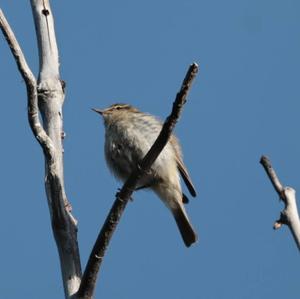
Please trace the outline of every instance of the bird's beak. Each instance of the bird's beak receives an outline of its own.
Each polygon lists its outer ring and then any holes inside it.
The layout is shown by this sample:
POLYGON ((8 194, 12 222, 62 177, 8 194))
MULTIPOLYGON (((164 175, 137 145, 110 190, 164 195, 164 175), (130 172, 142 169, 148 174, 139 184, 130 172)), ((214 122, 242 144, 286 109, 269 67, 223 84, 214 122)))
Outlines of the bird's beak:
POLYGON ((101 114, 99 115, 103 115, 103 110, 101 110, 96 108, 92 108, 93 112, 94 110, 95 112, 101 114))

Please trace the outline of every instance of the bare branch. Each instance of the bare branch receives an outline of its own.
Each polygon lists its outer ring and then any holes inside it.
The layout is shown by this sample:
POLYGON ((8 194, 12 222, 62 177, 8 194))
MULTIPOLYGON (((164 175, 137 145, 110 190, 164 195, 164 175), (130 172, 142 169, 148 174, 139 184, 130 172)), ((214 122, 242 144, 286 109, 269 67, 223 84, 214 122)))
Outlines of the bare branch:
POLYGON ((38 112, 38 106, 37 85, 36 80, 32 72, 27 63, 23 53, 19 44, 14 34, 1 9, 0 10, 0 27, 5 38, 15 59, 19 70, 26 84, 28 101, 28 117, 31 129, 35 137, 38 141, 42 147, 44 151, 50 158, 52 155, 53 150, 53 146, 51 140, 47 135, 42 126, 39 119, 38 112))
POLYGON ((296 199, 296 192, 293 188, 289 187, 284 187, 281 183, 276 173, 271 164, 271 162, 266 156, 262 156, 260 162, 264 168, 267 174, 270 179, 273 186, 283 202, 285 206, 283 210, 280 214, 280 219, 276 221, 274 225, 274 229, 278 229, 282 227, 282 225, 287 225, 289 228, 293 236, 297 246, 300 251, 300 223, 296 199))
POLYGON ((177 94, 176 98, 173 104, 172 112, 166 120, 158 137, 142 161, 139 168, 132 173, 121 189, 116 195, 116 199, 108 215, 91 252, 82 280, 78 293, 78 298, 83 298, 85 299, 92 298, 96 283, 98 272, 112 236, 119 222, 127 204, 140 178, 147 172, 167 143, 171 135, 177 121, 179 117, 184 104, 185 104, 187 95, 193 81, 198 71, 198 65, 194 62, 189 68, 180 90, 177 94))
MULTIPOLYGON (((58 51, 55 34, 54 24, 54 20, 51 9, 50 5, 49 0, 31 0, 32 8, 34 19, 39 50, 40 71, 39 76, 39 81, 41 82, 47 80, 56 80, 59 76, 59 60, 58 51)), ((49 84, 49 82, 46 83, 49 84)))
POLYGON ((72 297, 78 290, 81 279, 81 267, 79 251, 77 239, 77 222, 71 213, 71 207, 66 196, 64 184, 63 149, 63 145, 62 136, 64 136, 63 125, 63 114, 64 92, 59 73, 59 65, 58 52, 54 24, 54 20, 50 5, 49 0, 31 0, 32 11, 35 24, 40 60, 40 66, 38 84, 37 88, 39 108, 42 117, 45 130, 52 142, 54 150, 50 160, 46 155, 45 158, 46 165, 45 174, 45 184, 53 232, 56 242, 59 254, 64 288, 66 298, 72 297))

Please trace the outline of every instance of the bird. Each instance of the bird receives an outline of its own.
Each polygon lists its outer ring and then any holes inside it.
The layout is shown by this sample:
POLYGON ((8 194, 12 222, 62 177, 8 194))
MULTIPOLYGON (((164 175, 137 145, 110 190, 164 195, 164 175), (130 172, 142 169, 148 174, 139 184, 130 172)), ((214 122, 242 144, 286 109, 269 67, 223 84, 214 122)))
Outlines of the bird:
MULTIPOLYGON (((104 149, 105 157, 108 167, 119 180, 125 182, 133 171, 136 169, 155 141, 159 134, 162 128, 162 122, 153 115, 139 111, 138 109, 128 104, 116 103, 104 109, 93 108, 91 109, 101 115, 104 121, 105 133, 104 149)), ((139 181, 136 190, 145 189, 150 189, 154 191, 171 212, 174 218, 185 245, 188 247, 197 241, 198 237, 188 217, 184 204, 188 203, 188 198, 182 191, 180 180, 180 174, 192 197, 196 197, 196 191, 186 167, 183 162, 181 147, 177 138, 172 134, 168 142, 149 170, 139 181)))

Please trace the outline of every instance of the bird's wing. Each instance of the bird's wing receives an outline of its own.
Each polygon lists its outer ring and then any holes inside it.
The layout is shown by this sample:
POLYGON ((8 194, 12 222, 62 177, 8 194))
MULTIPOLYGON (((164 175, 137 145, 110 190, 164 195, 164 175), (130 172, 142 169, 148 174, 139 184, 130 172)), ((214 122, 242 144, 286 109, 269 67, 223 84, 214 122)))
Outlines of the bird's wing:
POLYGON ((191 195, 194 197, 196 196, 196 191, 188 172, 182 160, 181 154, 181 150, 178 142, 175 136, 173 134, 170 139, 170 141, 175 151, 175 155, 178 169, 191 195))
POLYGON ((181 159, 177 159, 177 165, 180 173, 191 195, 194 197, 196 196, 196 191, 191 179, 187 170, 181 159))

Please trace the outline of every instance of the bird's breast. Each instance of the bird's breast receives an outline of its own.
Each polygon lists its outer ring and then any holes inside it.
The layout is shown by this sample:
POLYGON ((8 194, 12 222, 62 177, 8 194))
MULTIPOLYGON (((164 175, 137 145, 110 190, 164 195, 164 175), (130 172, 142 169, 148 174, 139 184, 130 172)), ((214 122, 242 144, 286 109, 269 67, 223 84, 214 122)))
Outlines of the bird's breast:
MULTIPOLYGON (((106 128, 105 141, 105 155, 108 166, 116 176, 122 180, 126 180, 131 173, 138 166, 149 150, 155 141, 160 131, 161 127, 159 123, 152 122, 146 117, 139 120, 134 120, 123 122, 121 121, 114 125, 106 128)), ((167 181, 178 186, 179 180, 179 176, 176 163, 174 150, 171 144, 168 143, 158 157, 147 174, 147 178, 146 181, 154 180, 167 181)))

